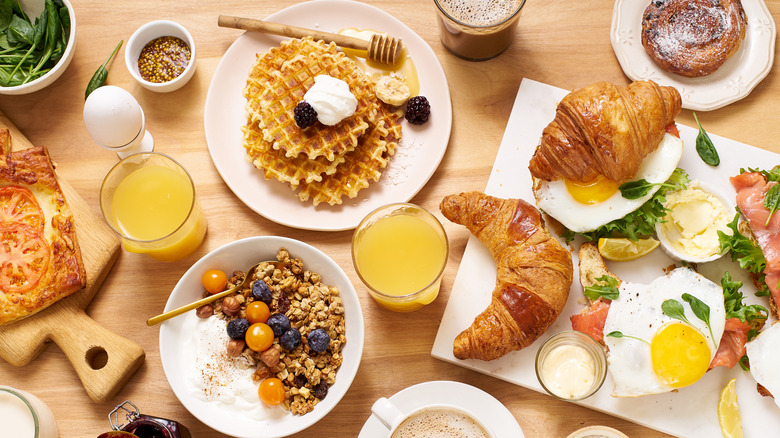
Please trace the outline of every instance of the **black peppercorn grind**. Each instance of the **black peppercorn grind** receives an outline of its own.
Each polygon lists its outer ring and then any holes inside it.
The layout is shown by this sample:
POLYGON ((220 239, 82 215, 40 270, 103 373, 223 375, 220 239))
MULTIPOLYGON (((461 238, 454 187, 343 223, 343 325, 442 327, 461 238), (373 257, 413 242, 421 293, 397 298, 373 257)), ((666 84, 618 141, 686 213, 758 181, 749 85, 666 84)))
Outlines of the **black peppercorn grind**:
POLYGON ((139 55, 138 64, 139 73, 144 80, 155 83, 161 83, 170 81, 181 75, 184 71, 189 63, 191 58, 191 52, 188 44, 179 38, 171 36, 164 36, 154 39, 146 44, 139 55))

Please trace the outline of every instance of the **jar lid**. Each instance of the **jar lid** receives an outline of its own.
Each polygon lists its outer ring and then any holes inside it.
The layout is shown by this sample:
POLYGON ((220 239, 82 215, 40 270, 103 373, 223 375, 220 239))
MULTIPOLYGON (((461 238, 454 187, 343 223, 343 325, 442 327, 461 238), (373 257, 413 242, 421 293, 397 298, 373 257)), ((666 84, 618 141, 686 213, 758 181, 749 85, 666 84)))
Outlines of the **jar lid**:
POLYGON ((567 438, 629 438, 627 435, 614 428, 603 426, 589 426, 578 430, 569 435, 567 438))

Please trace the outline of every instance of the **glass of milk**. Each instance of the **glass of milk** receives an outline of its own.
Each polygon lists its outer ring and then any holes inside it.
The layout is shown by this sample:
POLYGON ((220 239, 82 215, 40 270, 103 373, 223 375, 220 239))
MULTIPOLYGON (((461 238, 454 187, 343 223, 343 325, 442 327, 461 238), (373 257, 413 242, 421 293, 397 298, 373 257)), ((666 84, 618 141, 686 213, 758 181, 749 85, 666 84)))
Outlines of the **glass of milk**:
POLYGON ((42 401, 34 395, 22 390, 0 385, 0 422, 3 426, 3 433, 16 438, 57 438, 59 434, 54 416, 50 408, 42 401))

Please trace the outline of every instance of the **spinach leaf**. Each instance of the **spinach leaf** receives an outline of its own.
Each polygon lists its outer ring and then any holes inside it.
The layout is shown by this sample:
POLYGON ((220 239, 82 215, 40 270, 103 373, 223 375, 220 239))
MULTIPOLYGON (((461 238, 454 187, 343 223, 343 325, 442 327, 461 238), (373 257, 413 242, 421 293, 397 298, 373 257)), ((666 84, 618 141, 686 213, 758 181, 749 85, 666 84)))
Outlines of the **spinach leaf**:
POLYGON ((643 339, 637 337, 626 335, 619 331, 613 331, 605 335, 606 337, 621 338, 629 338, 641 341, 649 345, 651 344, 647 341, 643 339))
POLYGON ((770 221, 772 216, 779 207, 780 209, 780 184, 775 184, 768 190, 765 196, 763 203, 764 207, 768 209, 770 213, 764 225, 767 226, 770 221))
POLYGON ((93 91, 101 86, 105 83, 108 74, 107 65, 117 52, 123 43, 122 39, 118 44, 107 60, 101 65, 93 75, 89 82, 85 92, 85 100, 93 91))
POLYGON ((695 112, 693 114, 698 126, 699 131, 696 140, 696 150, 702 160, 707 164, 713 166, 718 166, 720 162, 719 155, 710 138, 699 122, 695 112))
POLYGON ((591 301, 596 301, 598 298, 603 297, 610 300, 616 300, 619 296, 618 281, 613 277, 608 275, 604 275, 595 279, 604 284, 596 284, 584 288, 584 295, 591 301))
POLYGON ((13 13, 13 8, 11 0, 0 0, 0 32, 4 32, 8 27, 14 14, 13 13))
POLYGON ((690 306, 694 314, 701 320, 706 324, 709 330, 711 338, 714 344, 715 338, 713 334, 709 318, 710 314, 710 308, 708 305, 697 298, 687 293, 683 293, 682 296, 683 300, 687 302, 690 306))
POLYGON ((650 190, 653 186, 653 184, 644 179, 639 179, 641 180, 627 182, 620 185, 619 189, 623 197, 627 199, 637 199, 642 197, 646 195, 650 190))
POLYGON ((10 42, 17 43, 23 43, 29 45, 33 45, 34 41, 35 32, 32 24, 28 21, 19 17, 18 15, 14 15, 12 18, 9 26, 7 35, 10 42))
POLYGON ((672 299, 668 299, 663 302, 661 307, 664 314, 670 317, 684 322, 690 325, 692 325, 689 320, 685 317, 683 305, 679 301, 672 299))

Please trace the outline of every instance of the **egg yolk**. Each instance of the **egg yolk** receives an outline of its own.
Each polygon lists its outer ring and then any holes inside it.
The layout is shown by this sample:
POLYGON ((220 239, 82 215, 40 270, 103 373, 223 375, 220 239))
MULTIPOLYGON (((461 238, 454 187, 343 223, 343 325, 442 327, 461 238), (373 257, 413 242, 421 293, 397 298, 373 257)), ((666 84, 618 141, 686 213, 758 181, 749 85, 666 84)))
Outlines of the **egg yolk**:
POLYGON ((710 361, 710 349, 704 336, 697 330, 688 324, 680 323, 671 323, 661 328, 656 334, 651 343, 651 358, 654 371, 661 382, 675 388, 685 387, 699 380, 707 371, 710 361))
POLYGON ((608 179, 600 174, 592 181, 584 183, 565 179, 564 181, 567 189, 571 196, 578 202, 582 204, 589 205, 600 203, 606 200, 611 196, 618 191, 620 184, 608 179))

